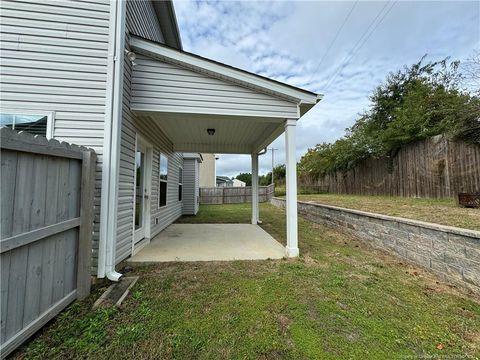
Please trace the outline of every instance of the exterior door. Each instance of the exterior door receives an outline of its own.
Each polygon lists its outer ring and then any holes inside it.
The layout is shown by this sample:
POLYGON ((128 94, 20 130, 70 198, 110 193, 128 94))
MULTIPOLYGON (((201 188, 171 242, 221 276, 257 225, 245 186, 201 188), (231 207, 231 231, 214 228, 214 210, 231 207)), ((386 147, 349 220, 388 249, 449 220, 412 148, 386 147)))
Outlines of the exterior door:
POLYGON ((139 139, 137 139, 137 147, 135 157, 135 203, 134 226, 134 245, 144 239, 146 234, 146 228, 148 225, 147 219, 149 218, 148 213, 149 181, 148 170, 150 167, 149 161, 151 161, 146 144, 139 139))

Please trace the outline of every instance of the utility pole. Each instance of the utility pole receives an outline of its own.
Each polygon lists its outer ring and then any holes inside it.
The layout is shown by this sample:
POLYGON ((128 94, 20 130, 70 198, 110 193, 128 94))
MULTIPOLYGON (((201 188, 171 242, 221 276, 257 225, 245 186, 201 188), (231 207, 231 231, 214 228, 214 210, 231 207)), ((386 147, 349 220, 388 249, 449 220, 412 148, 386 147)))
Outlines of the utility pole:
POLYGON ((271 175, 272 173, 271 178, 271 184, 274 184, 274 152, 279 149, 276 149, 272 147, 273 148, 270 148, 272 155, 272 166, 271 175))

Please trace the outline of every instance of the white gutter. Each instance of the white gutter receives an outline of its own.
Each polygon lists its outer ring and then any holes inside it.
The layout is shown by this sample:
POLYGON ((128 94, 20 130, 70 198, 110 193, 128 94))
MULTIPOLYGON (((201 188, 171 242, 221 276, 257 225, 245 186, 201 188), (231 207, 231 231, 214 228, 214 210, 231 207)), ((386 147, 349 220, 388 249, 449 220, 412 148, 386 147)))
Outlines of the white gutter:
POLYGON ((109 280, 118 281, 122 275, 115 271, 115 249, 117 210, 120 147, 122 114, 123 78, 125 21, 126 10, 125 1, 112 1, 111 5, 110 30, 108 56, 107 80, 104 135, 103 156, 100 225, 100 234, 97 276, 102 279, 106 276, 109 280))

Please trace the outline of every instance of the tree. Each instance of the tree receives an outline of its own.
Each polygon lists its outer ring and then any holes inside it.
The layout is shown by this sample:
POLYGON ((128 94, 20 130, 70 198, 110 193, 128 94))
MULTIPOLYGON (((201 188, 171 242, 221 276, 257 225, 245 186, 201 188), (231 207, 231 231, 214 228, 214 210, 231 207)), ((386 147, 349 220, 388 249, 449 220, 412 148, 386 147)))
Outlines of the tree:
POLYGON ((425 56, 418 63, 389 74, 383 83, 375 89, 370 98, 371 104, 369 109, 359 116, 353 126, 347 129, 345 136, 331 144, 323 143, 309 150, 300 160, 299 168, 300 174, 318 177, 340 170, 348 170, 366 158, 372 157, 393 156, 399 148, 409 143, 440 134, 480 144, 480 100, 478 96, 460 88, 465 76, 459 71, 459 62, 446 60, 425 63, 425 56))
POLYGON ((478 96, 480 96, 480 49, 476 49, 468 59, 462 64, 461 68, 464 75, 464 79, 463 83, 467 88, 471 88, 474 93, 478 96))
POLYGON ((270 184, 271 180, 271 172, 268 173, 264 175, 260 175, 259 178, 259 185, 262 186, 268 186, 270 184))
POLYGON ((251 173, 241 173, 236 176, 236 179, 240 180, 246 183, 246 186, 251 186, 252 182, 252 177, 251 173))

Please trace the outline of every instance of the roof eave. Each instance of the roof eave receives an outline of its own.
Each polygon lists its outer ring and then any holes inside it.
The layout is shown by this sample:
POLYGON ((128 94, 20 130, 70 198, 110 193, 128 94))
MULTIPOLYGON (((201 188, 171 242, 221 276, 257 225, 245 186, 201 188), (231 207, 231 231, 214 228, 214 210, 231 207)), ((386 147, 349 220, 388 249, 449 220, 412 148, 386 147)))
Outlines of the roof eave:
POLYGON ((299 107, 300 113, 300 117, 307 113, 310 109, 311 109, 319 102, 323 99, 323 94, 317 94, 316 102, 315 103, 305 102, 300 102, 299 107))
POLYGON ((199 161, 200 162, 204 161, 203 160, 203 158, 200 153, 183 153, 183 159, 194 159, 199 161))
POLYGON ((163 34, 166 44, 174 48, 182 50, 182 44, 178 24, 176 18, 173 2, 171 0, 159 1, 152 0, 153 6, 163 34))

